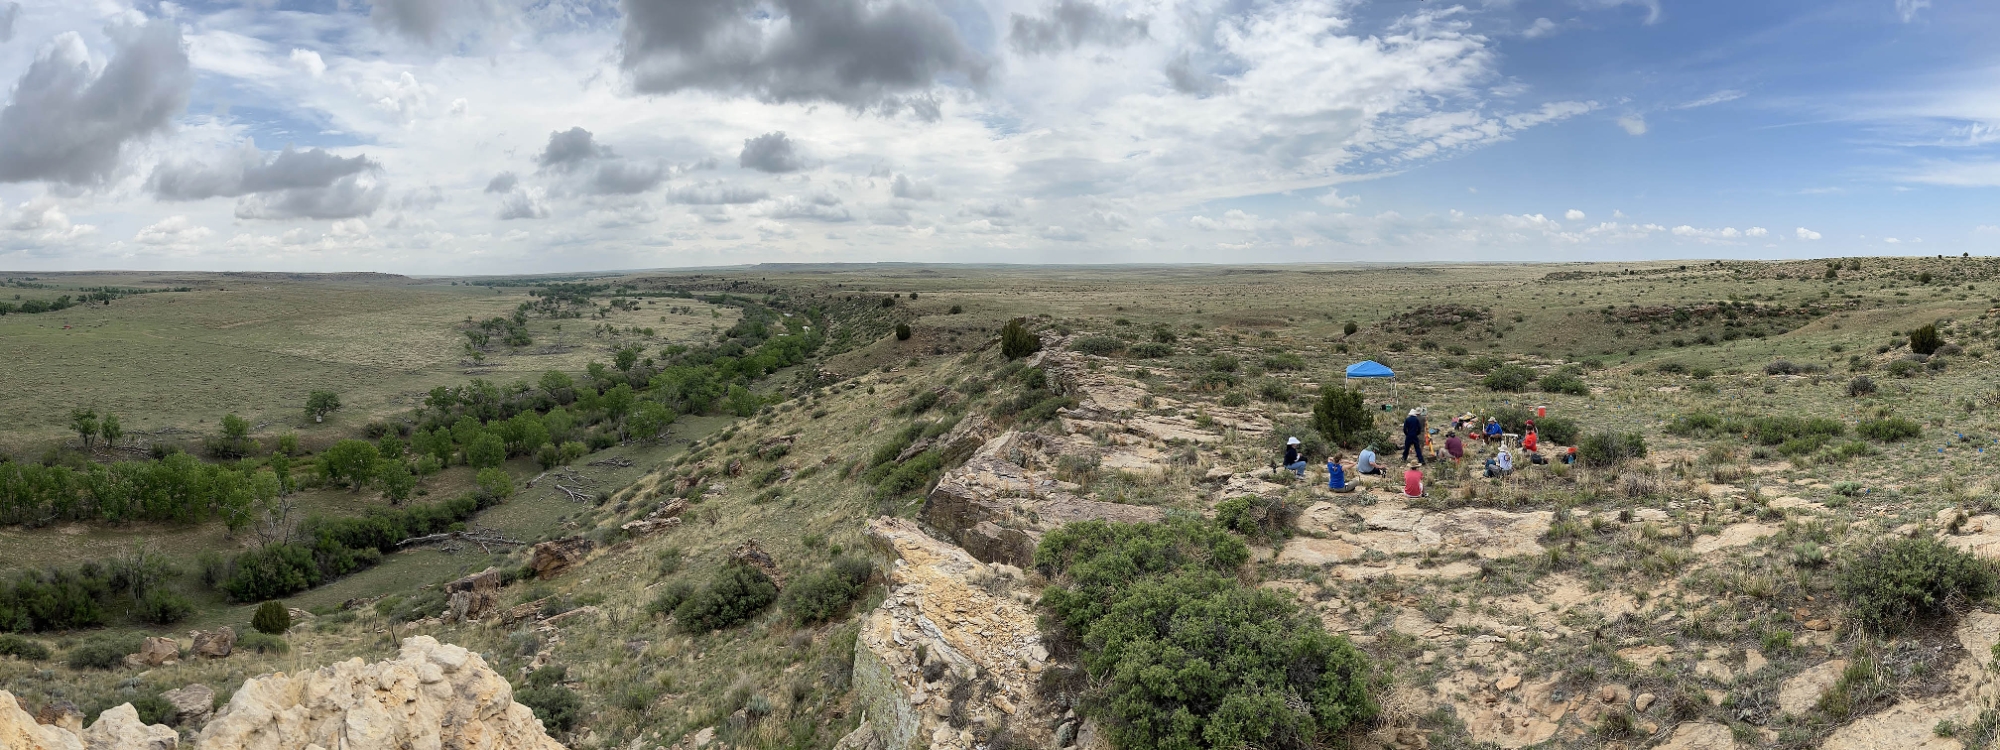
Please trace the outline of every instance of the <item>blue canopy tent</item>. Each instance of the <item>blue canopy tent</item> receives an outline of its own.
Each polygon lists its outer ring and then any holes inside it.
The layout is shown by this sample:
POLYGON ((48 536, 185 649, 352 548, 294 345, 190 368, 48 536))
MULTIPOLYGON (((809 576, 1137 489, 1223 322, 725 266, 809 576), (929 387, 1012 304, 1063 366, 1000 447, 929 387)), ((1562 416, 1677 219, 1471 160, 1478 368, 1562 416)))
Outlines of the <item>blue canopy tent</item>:
POLYGON ((1393 402, 1397 396, 1395 374, 1392 369, 1372 360, 1367 360, 1348 366, 1345 371, 1345 378, 1349 381, 1360 379, 1366 380, 1373 379, 1385 379, 1389 382, 1391 390, 1390 398, 1393 402))

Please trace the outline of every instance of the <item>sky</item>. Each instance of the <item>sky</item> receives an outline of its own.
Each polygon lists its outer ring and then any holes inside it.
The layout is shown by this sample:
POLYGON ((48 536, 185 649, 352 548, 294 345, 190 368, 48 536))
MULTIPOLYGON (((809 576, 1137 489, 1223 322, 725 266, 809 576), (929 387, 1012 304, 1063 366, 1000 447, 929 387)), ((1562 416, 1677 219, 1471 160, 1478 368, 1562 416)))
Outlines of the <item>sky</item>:
POLYGON ((711 0, 0 0, 0 78, 11 83, 0 117, 0 270, 102 269, 364 271, 443 275, 717 266, 767 262, 1235 263, 1600 260, 1988 253, 2000 248, 2000 3, 1982 0, 711 0))

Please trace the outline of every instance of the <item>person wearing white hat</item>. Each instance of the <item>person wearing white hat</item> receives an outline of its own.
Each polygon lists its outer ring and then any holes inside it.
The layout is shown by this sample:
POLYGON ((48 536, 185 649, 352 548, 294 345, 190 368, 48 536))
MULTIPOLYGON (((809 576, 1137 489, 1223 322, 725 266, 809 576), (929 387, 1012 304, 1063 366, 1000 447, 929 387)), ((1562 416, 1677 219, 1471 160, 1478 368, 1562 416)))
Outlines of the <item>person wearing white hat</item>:
POLYGON ((1301 441, 1294 435, 1287 440, 1284 457, 1284 468, 1291 470, 1299 477, 1304 477, 1307 465, 1300 451, 1301 441))
POLYGON ((1422 408, 1412 408, 1403 424, 1404 442, 1401 459, 1407 462, 1410 458, 1410 454, 1415 451, 1418 463, 1423 463, 1425 458, 1422 444, 1426 429, 1422 408))

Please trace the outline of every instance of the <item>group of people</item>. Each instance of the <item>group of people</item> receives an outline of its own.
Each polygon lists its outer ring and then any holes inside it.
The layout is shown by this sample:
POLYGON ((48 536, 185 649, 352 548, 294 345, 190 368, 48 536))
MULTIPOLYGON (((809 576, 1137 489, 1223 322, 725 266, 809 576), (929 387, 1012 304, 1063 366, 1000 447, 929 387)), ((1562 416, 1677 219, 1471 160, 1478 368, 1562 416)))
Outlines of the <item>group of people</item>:
MULTIPOLYGON (((1489 478, 1506 477, 1516 470, 1515 461, 1507 446, 1508 434, 1496 418, 1488 417, 1482 423, 1475 415, 1468 413, 1454 419, 1441 445, 1434 445, 1431 438, 1437 431, 1428 427, 1426 409, 1416 408, 1410 410, 1403 424, 1404 441, 1401 459, 1404 463, 1404 495, 1415 498, 1426 496, 1422 467, 1430 460, 1463 461, 1466 456, 1466 438, 1497 444, 1496 454, 1483 460, 1483 474, 1489 478)), ((1327 459, 1328 490, 1337 493, 1352 493, 1356 486, 1348 477, 1341 452, 1334 450, 1327 459)), ((1541 453, 1539 436, 1532 419, 1526 421, 1520 440, 1520 447, 1530 464, 1547 464, 1550 460, 1541 453)), ((1373 444, 1359 452, 1354 463, 1355 475, 1387 475, 1373 444)), ((1285 450, 1284 467, 1304 477, 1307 466, 1298 437, 1290 437, 1285 450)), ((1558 450, 1556 460, 1566 465, 1576 461, 1575 447, 1558 450)))

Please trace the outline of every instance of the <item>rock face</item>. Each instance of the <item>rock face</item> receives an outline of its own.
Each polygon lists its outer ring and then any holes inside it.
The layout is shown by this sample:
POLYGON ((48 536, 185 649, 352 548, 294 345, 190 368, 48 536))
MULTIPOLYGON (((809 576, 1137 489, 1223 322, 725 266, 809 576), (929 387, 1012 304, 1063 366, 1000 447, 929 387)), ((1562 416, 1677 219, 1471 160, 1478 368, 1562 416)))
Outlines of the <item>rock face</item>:
POLYGON ((190 635, 193 641, 192 653, 205 658, 225 658, 231 654, 236 640, 236 635, 232 628, 224 626, 215 631, 191 631, 190 635))
POLYGON ((148 637, 143 640, 140 651, 127 657, 128 663, 136 666, 155 667, 179 662, 179 646, 172 638, 148 637))
POLYGON ((499 603, 499 591, 505 579, 504 573, 497 568, 490 567, 483 571, 448 583, 445 588, 449 604, 445 618, 445 622, 462 622, 478 620, 497 607, 499 603))
POLYGON ((686 499, 675 498, 661 504, 643 518, 622 524, 621 529, 642 536, 648 535, 676 527, 682 524, 680 515, 687 507, 686 499))
POLYGON ((452 748, 456 750, 562 750, 562 746, 547 736, 530 709, 513 701, 510 684, 476 655, 456 646, 444 645, 425 635, 404 640, 398 658, 370 665, 357 658, 298 675, 274 674, 248 679, 202 731, 195 745, 203 750, 296 750, 315 745, 321 748, 452 748))
POLYGON ((885 517, 868 523, 869 542, 893 558, 888 599, 865 618, 857 643, 854 672, 855 690, 868 721, 842 747, 875 747, 891 750, 922 748, 966 750, 982 746, 1004 728, 1018 747, 1054 747, 1056 723, 1032 690, 1047 659, 1027 597, 1009 596, 993 568, 958 548, 928 536, 911 521, 885 517))
POLYGON ((95 723, 80 732, 60 726, 40 724, 20 706, 16 698, 7 691, 0 690, 0 747, 9 750, 176 750, 179 745, 179 736, 172 728, 162 725, 146 725, 141 722, 134 707, 128 703, 104 711, 95 723))
POLYGON ((596 545, 594 541, 581 537, 571 538, 539 543, 532 548, 529 565, 539 579, 545 580, 556 576, 583 562, 596 545))
POLYGON ((215 696, 214 691, 204 684, 192 684, 182 688, 162 693, 161 697, 176 708, 175 720, 178 725, 188 727, 199 727, 206 723, 212 715, 215 696))
POLYGON ((1010 431, 986 442, 964 465, 946 472, 925 502, 925 520, 978 560, 1030 567, 1034 548, 1045 531, 1066 523, 1097 519, 1122 522, 1147 522, 1160 520, 1165 514, 1158 508, 1084 500, 1071 493, 1077 486, 1048 477, 1020 463, 1047 464, 1050 437, 1010 431))
POLYGON ((1478 567, 1464 561, 1426 567, 1404 558, 1431 553, 1452 555, 1466 553, 1488 560, 1544 552, 1539 538, 1548 531, 1554 515, 1548 511, 1516 513, 1483 508, 1463 508, 1446 511, 1427 511, 1390 500, 1358 509, 1365 531, 1353 532, 1352 511, 1341 505, 1322 502, 1308 507, 1299 521, 1300 528, 1323 532, 1319 538, 1301 537, 1289 541, 1279 554, 1280 561, 1328 567, 1333 574, 1350 579, 1395 575, 1399 577, 1459 577, 1477 572, 1478 567))

